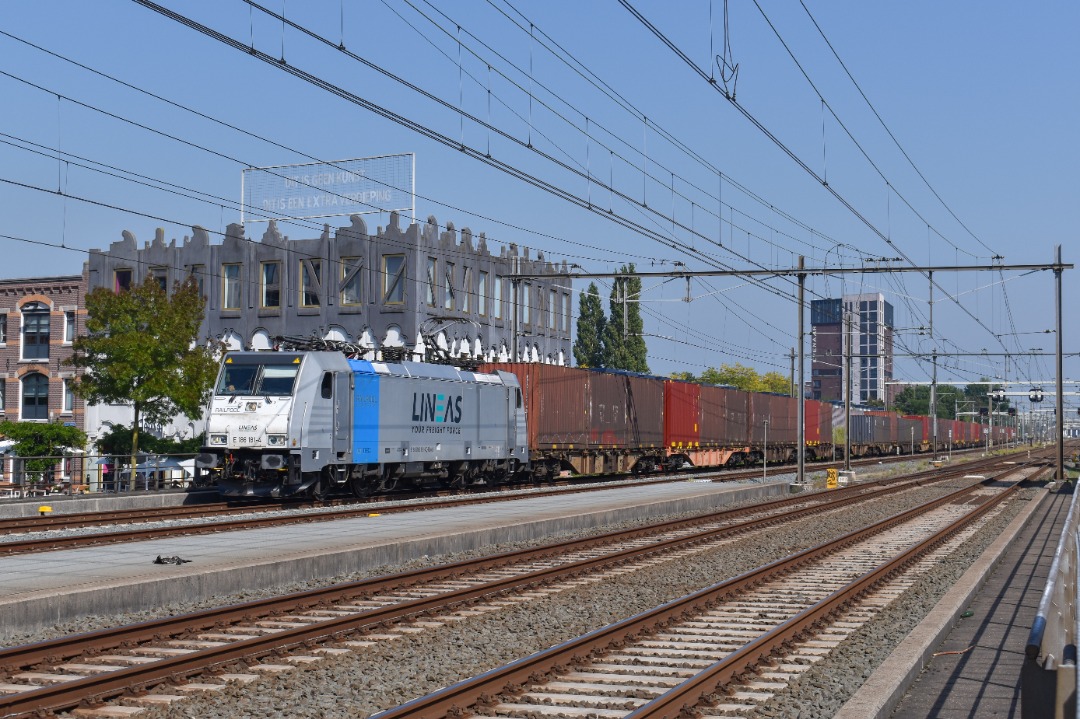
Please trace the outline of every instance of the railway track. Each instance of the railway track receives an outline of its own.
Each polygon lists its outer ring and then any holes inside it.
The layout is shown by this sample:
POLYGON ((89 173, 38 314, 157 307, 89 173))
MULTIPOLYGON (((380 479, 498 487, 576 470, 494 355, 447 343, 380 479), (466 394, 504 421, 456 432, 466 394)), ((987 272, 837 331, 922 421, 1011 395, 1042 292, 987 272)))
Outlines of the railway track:
MULTIPOLYGON (((189 680, 215 672, 227 680, 247 681, 261 673, 285 671, 290 667, 387 639, 387 626, 396 625, 399 631, 420 631, 443 615, 442 622, 489 611, 584 582, 599 582, 608 577, 712 549, 750 531, 764 531, 785 521, 920 486, 923 480, 879 488, 856 486, 826 494, 798 496, 714 515, 447 566, 284 597, 5 650, 0 655, 0 715, 64 709, 109 700, 119 694, 136 692, 128 706, 175 702, 186 692, 206 689, 207 683, 189 680), (238 661, 246 663, 243 671, 233 668, 238 661), (165 682, 174 689, 160 689, 165 682)), ((939 479, 956 480, 954 473, 938 472, 939 479)))
MULTIPOLYGON (((0 519, 0 556, 117 543, 281 525, 335 520, 368 515, 374 512, 384 514, 456 506, 466 503, 496 502, 520 498, 522 493, 507 489, 491 493, 432 497, 431 493, 422 494, 423 502, 399 504, 362 502, 355 500, 334 500, 322 503, 308 501, 240 506, 222 502, 196 506, 165 507, 0 519), (148 527, 129 527, 90 534, 83 532, 71 535, 53 534, 43 537, 34 534, 100 527, 105 529, 125 525, 142 525, 177 521, 188 522, 182 525, 170 524, 148 527)), ((612 489, 621 485, 612 481, 595 484, 566 483, 561 487, 547 488, 548 492, 571 493, 612 489)), ((715 481, 732 481, 759 478, 760 470, 738 470, 719 473, 694 473, 698 478, 711 478, 715 481)), ((666 476, 650 479, 635 479, 635 485, 685 481, 686 475, 666 476)), ((877 465, 883 460, 853 461, 854 466, 877 465)), ((790 468, 779 467, 773 473, 790 474, 790 468)), ((399 502, 419 497, 394 499, 399 502)))
POLYGON ((934 554, 996 508, 1021 485, 1018 479, 1001 488, 1004 475, 973 488, 964 488, 926 504, 639 615, 376 715, 377 719, 459 717, 475 714, 526 718, 580 716, 604 718, 671 719, 690 716, 710 718, 745 715, 781 690, 911 584, 918 569, 935 562, 934 554))

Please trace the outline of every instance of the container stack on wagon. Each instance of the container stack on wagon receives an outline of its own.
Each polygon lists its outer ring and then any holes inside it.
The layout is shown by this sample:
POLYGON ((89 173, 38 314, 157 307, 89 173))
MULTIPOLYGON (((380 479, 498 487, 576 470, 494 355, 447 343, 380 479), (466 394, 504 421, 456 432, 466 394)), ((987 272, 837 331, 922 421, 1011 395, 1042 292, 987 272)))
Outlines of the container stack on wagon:
POLYGON ((535 474, 540 478, 565 471, 587 474, 599 474, 631 471, 643 458, 664 456, 664 388, 662 379, 623 372, 599 372, 561 366, 535 363, 496 363, 483 365, 483 371, 503 370, 516 375, 522 388, 528 425, 529 446, 535 474))
MULTIPOLYGON (((482 365, 484 371, 504 370, 517 376, 522 388, 529 425, 529 446, 534 475, 541 479, 565 472, 596 474, 669 470, 687 466, 712 467, 760 463, 765 458, 771 463, 795 462, 798 449, 798 399, 772 393, 749 393, 733 388, 610 370, 595 370, 531 363, 495 363, 482 365)), ((879 456, 931 451, 932 427, 929 417, 899 415, 893 412, 852 408, 850 445, 853 457, 879 456)), ((844 409, 827 402, 804 400, 804 437, 807 460, 842 457, 843 445, 834 448, 834 427, 844 427, 844 409)), ((978 446, 984 434, 978 424, 938 419, 938 450, 946 448, 949 431, 953 431, 955 448, 978 446)), ((1011 440, 1012 429, 995 427, 996 443, 1011 440)))

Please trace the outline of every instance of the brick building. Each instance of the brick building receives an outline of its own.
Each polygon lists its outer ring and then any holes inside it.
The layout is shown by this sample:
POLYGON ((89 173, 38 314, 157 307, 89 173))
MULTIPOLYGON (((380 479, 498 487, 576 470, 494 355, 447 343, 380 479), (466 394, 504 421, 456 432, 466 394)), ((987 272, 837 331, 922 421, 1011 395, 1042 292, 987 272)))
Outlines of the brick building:
MULTIPOLYGON (((87 276, 79 275, 0 280, 0 419, 12 421, 60 422, 86 430, 84 402, 73 393, 74 369, 63 364, 72 354, 72 341, 84 325, 87 276)), ((20 461, 9 453, 10 444, 0 442, 0 449, 3 453, 3 477, 8 480, 21 478, 20 461)), ((66 458, 58 467, 56 480, 81 476, 81 461, 77 456, 66 458)))

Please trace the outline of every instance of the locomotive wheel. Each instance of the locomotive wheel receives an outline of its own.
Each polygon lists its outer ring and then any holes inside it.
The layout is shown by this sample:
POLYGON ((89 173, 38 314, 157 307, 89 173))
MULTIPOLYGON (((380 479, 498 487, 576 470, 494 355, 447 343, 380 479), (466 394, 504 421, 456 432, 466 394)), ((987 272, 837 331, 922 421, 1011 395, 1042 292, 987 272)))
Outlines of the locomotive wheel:
POLYGON ((317 481, 311 485, 310 492, 312 498, 320 502, 325 500, 335 485, 334 478, 335 468, 327 464, 319 473, 317 481))
POLYGON ((350 487, 354 496, 360 499, 366 499, 374 494, 374 489, 372 483, 368 481, 362 476, 353 476, 350 481, 350 487))

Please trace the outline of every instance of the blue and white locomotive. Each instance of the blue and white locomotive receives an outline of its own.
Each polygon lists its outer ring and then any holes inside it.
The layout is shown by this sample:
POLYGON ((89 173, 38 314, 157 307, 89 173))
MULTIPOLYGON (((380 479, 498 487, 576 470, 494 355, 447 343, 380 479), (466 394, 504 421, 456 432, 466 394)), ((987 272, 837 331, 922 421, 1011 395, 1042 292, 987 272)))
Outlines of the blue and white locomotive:
POLYGON ((207 415, 205 445, 196 463, 225 497, 322 497, 347 490, 360 497, 401 488, 436 486, 452 488, 506 483, 528 465, 528 454, 525 411, 517 378, 508 372, 485 373, 464 371, 447 365, 407 362, 395 363, 352 360, 336 350, 294 352, 230 352, 225 356, 207 415))

